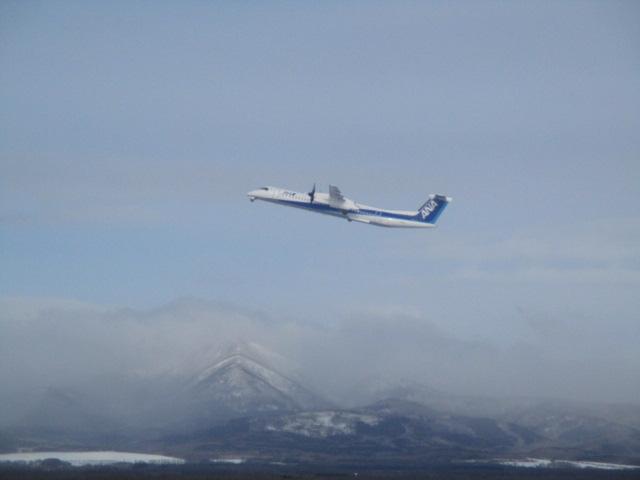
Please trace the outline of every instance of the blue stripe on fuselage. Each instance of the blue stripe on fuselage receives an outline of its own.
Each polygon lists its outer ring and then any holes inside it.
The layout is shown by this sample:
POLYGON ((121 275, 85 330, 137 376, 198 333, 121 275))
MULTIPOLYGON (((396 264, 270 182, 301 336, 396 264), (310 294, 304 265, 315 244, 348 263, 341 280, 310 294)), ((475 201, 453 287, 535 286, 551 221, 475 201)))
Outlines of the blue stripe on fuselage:
POLYGON ((415 214, 413 215, 405 215, 381 210, 363 209, 348 211, 344 211, 323 203, 311 203, 288 200, 276 199, 275 202, 294 207, 334 216, 344 217, 348 213, 356 215, 363 215, 375 218, 396 219, 402 220, 417 221, 415 214))
POLYGON ((416 216, 412 215, 405 215, 397 213, 394 213, 382 210, 361 209, 352 213, 359 214, 368 215, 377 218, 399 219, 402 220, 414 220, 416 216))

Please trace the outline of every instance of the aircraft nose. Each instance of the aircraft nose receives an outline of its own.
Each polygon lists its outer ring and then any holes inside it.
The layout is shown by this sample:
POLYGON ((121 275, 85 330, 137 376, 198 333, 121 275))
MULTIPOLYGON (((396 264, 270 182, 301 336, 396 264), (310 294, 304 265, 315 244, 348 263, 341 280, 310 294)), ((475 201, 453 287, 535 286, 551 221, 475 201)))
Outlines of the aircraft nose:
POLYGON ((272 187, 261 187, 261 188, 253 190, 247 193, 248 196, 251 201, 258 199, 269 200, 274 198, 274 193, 272 187))
POLYGON ((256 189, 257 190, 253 190, 247 193, 247 195, 252 202, 257 198, 262 198, 264 195, 264 190, 256 189))

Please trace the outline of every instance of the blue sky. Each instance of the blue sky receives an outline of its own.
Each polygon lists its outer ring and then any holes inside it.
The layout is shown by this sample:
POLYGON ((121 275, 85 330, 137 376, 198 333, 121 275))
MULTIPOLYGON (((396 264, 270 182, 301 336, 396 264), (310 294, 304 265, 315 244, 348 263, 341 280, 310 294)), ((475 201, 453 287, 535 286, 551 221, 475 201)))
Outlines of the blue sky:
MULTIPOLYGON (((483 340, 507 349, 525 343, 559 350, 581 338, 566 354, 573 361, 607 352, 632 372, 640 363, 636 350, 640 335, 640 8, 635 2, 110 2, 5 2, 0 7, 0 245, 1 249, 0 296, 39 304, 44 298, 147 311, 188 296, 223 303, 293 322, 335 325, 361 317, 417 318, 465 341, 483 340), (377 228, 247 200, 245 192, 267 184, 308 191, 315 181, 323 192, 332 183, 357 202, 393 209, 417 209, 432 192, 455 198, 435 230, 417 231, 377 228)), ((624 397, 640 399, 638 389, 624 397)))

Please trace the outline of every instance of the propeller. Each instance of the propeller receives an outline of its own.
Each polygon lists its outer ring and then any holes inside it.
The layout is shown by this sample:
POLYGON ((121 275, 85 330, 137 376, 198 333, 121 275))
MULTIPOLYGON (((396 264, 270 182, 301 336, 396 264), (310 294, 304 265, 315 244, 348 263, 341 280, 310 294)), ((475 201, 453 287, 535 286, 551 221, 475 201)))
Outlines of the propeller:
POLYGON ((315 194, 316 188, 316 184, 314 183, 312 190, 308 195, 310 196, 310 203, 313 203, 314 201, 315 194))

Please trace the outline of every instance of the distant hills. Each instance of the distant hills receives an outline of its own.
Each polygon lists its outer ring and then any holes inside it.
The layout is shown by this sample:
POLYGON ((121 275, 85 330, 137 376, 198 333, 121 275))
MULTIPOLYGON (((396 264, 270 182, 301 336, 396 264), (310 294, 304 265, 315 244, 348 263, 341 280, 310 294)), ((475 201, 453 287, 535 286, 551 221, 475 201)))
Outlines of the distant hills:
POLYGON ((383 465, 506 458, 539 458, 640 464, 640 406, 592 404, 548 399, 465 397, 438 391, 417 383, 399 382, 362 392, 362 406, 348 407, 337 405, 302 384, 293 365, 280 356, 257 345, 241 341, 197 356, 197 361, 178 366, 152 378, 136 376, 97 379, 79 388, 50 387, 13 395, 0 413, 0 451, 113 449, 164 454, 194 460, 236 458, 295 463, 313 462, 334 463, 364 462, 383 465))

